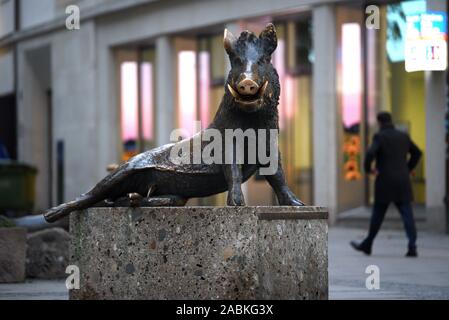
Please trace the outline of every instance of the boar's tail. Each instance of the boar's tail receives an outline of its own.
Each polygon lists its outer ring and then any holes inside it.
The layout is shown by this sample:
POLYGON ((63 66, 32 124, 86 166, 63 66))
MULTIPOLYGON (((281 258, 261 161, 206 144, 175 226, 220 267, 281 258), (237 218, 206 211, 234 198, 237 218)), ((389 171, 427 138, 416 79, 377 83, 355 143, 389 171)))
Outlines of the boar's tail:
POLYGON ((68 215, 73 211, 82 210, 92 206, 101 201, 109 197, 113 189, 118 187, 121 182, 130 175, 134 171, 128 168, 127 164, 124 164, 103 179, 91 190, 72 201, 60 205, 47 210, 42 214, 47 222, 54 222, 68 215))

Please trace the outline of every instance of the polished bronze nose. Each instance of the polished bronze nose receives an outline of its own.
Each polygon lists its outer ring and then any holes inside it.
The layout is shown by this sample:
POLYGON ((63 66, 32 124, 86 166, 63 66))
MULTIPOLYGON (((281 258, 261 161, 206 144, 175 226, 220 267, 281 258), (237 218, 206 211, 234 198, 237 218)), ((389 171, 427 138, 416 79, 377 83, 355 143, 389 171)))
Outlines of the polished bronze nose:
POLYGON ((252 95, 256 94, 259 89, 259 87, 256 82, 250 79, 246 78, 238 83, 237 88, 238 93, 242 95, 252 95))

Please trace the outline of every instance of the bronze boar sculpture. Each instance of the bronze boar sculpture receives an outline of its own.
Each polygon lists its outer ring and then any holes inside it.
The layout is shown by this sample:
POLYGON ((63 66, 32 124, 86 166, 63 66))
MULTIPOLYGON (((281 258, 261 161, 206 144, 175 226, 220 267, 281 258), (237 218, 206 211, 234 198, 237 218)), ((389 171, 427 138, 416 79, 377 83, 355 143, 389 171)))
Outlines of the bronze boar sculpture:
MULTIPOLYGON (((169 156, 180 141, 162 146, 135 156, 112 172, 101 181, 91 190, 72 201, 47 210, 43 215, 48 222, 53 222, 67 215, 73 211, 80 210, 93 206, 168 206, 183 206, 189 198, 208 196, 228 191, 227 204, 231 206, 245 206, 241 185, 264 166, 258 160, 254 163, 244 162, 237 163, 234 153, 230 161, 223 163, 174 163, 169 156)), ((274 24, 268 24, 258 37, 253 32, 243 31, 237 40, 228 30, 224 31, 224 47, 230 59, 231 68, 225 84, 225 92, 218 110, 211 124, 204 130, 215 129, 222 133, 228 129, 257 130, 258 136, 262 129, 278 132, 278 106, 280 87, 278 75, 271 62, 271 56, 277 46, 277 38, 274 24)), ((276 145, 277 162, 275 172, 264 176, 273 189, 280 205, 299 206, 304 205, 293 193, 286 184, 285 178, 278 149, 276 145)), ((226 146, 220 150, 226 158, 229 147, 226 146)), ((183 141, 189 143, 193 141, 193 137, 183 141)), ((204 149, 205 143, 201 142, 200 146, 204 149)))

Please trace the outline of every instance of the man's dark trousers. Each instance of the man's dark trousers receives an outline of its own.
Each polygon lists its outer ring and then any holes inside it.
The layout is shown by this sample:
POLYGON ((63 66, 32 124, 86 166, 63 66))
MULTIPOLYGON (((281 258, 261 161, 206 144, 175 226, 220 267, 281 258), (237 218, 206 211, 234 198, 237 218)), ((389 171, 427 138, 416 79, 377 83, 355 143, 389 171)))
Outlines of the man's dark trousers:
MULTIPOLYGON (((410 202, 394 202, 397 208, 401 215, 408 240, 409 240, 408 245, 409 250, 416 249, 416 244, 417 234, 414 220, 412 207, 410 202)), ((389 203, 382 203, 378 202, 374 204, 370 224, 369 232, 367 238, 363 242, 363 246, 371 247, 374 240, 380 228, 385 216, 387 210, 389 206, 389 203)))

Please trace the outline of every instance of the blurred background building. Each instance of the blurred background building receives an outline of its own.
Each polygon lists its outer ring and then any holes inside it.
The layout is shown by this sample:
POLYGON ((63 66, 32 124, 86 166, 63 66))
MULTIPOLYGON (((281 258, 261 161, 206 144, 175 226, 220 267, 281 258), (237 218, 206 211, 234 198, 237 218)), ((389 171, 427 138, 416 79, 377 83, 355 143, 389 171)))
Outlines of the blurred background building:
MULTIPOLYGON (((268 22, 275 22, 279 40, 273 62, 280 76, 282 91, 280 105, 281 146, 288 183, 305 203, 329 206, 332 222, 338 221, 345 212, 369 206, 373 200, 373 178, 367 178, 362 171, 363 155, 376 129, 375 114, 382 110, 391 111, 399 127, 408 132, 424 153, 413 180, 416 203, 423 210, 426 223, 435 230, 443 230, 446 223, 444 207, 445 181, 445 72, 437 71, 406 72, 404 58, 406 15, 430 11, 446 11, 445 0, 396 1, 375 1, 379 12, 379 29, 366 29, 368 1, 304 0, 191 0, 0 0, 0 139, 12 158, 35 166, 38 170, 35 212, 73 198, 86 191, 105 175, 107 165, 124 161, 134 154, 168 142, 171 130, 181 127, 191 134, 193 121, 198 120, 205 126, 210 122, 220 102, 229 65, 222 46, 223 28, 228 28, 235 34, 246 29, 259 33, 268 22), (80 7, 80 30, 68 30, 66 7, 73 4, 80 7)), ((275 201, 272 191, 263 179, 254 176, 244 187, 248 204, 270 204, 275 201)), ((201 205, 224 205, 224 194, 205 199, 194 199, 190 203, 201 205)))

